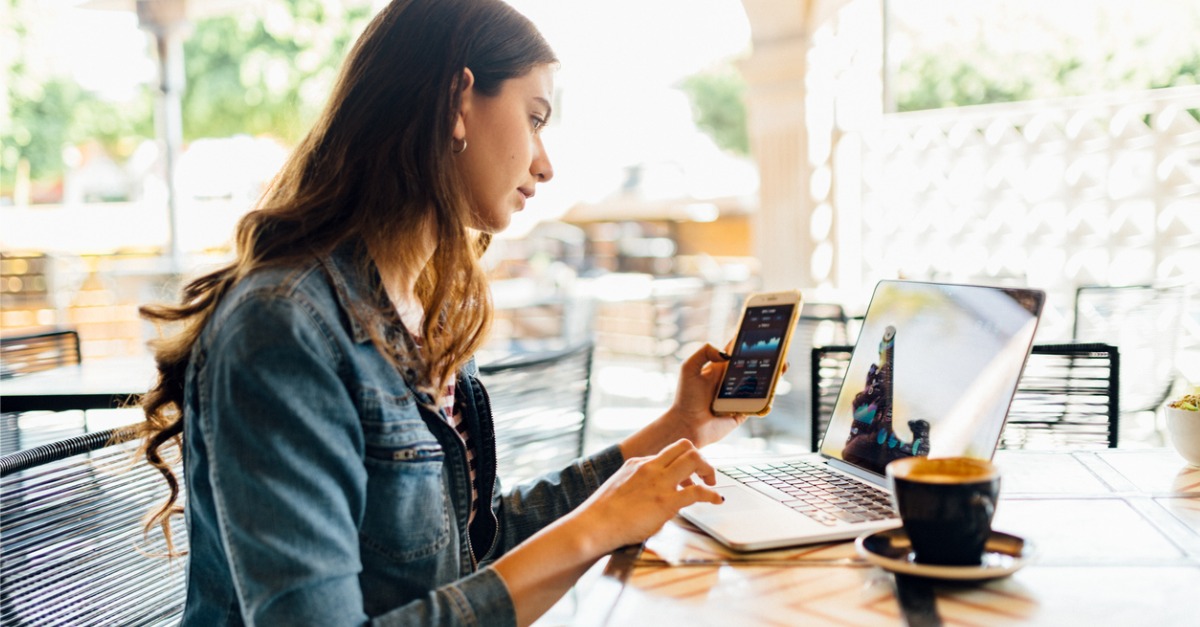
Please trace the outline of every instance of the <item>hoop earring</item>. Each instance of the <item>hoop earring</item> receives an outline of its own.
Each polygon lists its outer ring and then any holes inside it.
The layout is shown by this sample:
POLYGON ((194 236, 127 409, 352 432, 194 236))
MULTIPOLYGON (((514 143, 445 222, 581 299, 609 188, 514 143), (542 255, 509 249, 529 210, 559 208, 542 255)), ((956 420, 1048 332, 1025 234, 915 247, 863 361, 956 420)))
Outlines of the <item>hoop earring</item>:
POLYGON ((451 146, 453 154, 461 154, 466 150, 467 146, 467 142, 465 138, 461 139, 456 138, 452 138, 452 142, 451 146))

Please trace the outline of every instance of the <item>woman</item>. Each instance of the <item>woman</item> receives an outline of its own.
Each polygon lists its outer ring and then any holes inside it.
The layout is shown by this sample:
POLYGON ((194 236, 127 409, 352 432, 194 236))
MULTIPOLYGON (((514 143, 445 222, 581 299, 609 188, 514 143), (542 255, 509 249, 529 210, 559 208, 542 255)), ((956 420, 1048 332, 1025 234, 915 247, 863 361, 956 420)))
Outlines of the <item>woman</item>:
POLYGON ((152 519, 170 536, 170 514, 181 512, 176 480, 160 456, 162 446, 183 441, 190 549, 185 624, 360 624, 372 619, 390 624, 529 624, 545 611, 600 557, 618 547, 646 539, 685 505, 721 498, 691 477, 713 482, 714 472, 695 449, 723 437, 745 418, 712 416, 708 406, 723 367, 721 353, 708 345, 684 363, 677 399, 666 413, 621 443, 506 495, 497 492, 493 425, 471 356, 484 340, 492 312, 479 254, 554 171, 538 134, 550 116, 555 56, 529 21, 498 0, 396 0, 374 19, 351 51, 325 111, 254 210, 237 227, 237 260, 187 285, 180 305, 143 308, 148 319, 177 326, 180 333, 155 345, 161 379, 143 402, 147 418, 142 449, 172 485, 172 498, 152 519))

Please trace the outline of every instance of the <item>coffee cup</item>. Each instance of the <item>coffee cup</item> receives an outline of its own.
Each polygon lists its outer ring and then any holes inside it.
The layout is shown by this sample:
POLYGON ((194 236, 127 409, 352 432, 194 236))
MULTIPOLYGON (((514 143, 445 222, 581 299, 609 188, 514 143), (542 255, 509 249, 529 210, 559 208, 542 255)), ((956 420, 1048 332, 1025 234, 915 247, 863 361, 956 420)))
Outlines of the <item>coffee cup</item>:
POLYGON ((991 533, 991 524, 1000 489, 1000 475, 997 467, 988 460, 964 457, 929 458, 925 457, 908 457, 891 462, 886 468, 895 507, 911 543, 916 563, 970 566, 981 564, 986 543, 991 533))
POLYGON ((1200 466, 1200 411, 1190 410, 1169 406, 1165 408, 1166 424, 1170 442, 1183 458, 1192 466, 1200 466))

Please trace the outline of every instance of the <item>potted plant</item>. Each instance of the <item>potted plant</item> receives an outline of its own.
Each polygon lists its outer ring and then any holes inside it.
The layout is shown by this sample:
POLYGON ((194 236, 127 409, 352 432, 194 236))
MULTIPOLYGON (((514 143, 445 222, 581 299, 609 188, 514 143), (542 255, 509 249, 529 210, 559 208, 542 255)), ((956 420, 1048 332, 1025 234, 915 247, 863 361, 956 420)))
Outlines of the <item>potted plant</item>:
POLYGON ((1200 466, 1200 386, 1196 386, 1190 393, 1168 403, 1165 409, 1167 428, 1170 439, 1177 451, 1193 466, 1200 466))

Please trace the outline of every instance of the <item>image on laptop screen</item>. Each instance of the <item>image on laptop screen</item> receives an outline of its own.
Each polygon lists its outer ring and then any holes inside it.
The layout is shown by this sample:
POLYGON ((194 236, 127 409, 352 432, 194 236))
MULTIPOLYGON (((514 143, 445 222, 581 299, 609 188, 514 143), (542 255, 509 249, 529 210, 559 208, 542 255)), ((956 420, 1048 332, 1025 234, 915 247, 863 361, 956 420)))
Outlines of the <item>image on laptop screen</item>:
POLYGON ((976 286, 882 281, 876 287, 821 448, 824 454, 881 475, 889 461, 913 455, 992 458, 1014 389, 1033 340, 1044 297, 1040 291, 976 286))

